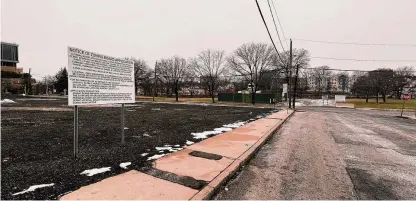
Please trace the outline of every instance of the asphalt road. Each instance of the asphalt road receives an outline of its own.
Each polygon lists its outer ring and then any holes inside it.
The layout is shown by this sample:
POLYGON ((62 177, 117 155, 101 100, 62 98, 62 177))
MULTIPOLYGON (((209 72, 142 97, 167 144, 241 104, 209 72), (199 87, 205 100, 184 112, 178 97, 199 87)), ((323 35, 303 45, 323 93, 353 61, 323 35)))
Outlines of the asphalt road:
POLYGON ((220 190, 214 199, 352 199, 416 199, 416 120, 399 118, 400 112, 382 111, 368 111, 352 109, 330 108, 316 108, 304 108, 294 114, 273 137, 242 170, 239 174, 220 190))

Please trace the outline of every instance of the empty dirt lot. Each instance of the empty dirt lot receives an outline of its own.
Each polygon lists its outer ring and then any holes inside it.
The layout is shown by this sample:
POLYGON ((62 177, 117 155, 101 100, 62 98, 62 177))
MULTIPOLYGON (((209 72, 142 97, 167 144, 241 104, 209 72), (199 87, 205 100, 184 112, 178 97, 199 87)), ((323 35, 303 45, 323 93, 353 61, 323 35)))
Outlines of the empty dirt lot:
POLYGON ((39 99, 21 98, 13 100, 17 103, 2 104, 1 127, 1 199, 56 199, 60 195, 74 190, 80 187, 129 170, 150 166, 151 159, 176 151, 191 143, 203 140, 202 138, 196 139, 192 133, 201 133, 197 136, 204 136, 203 131, 210 131, 214 134, 215 128, 220 128, 226 124, 251 121, 262 117, 272 109, 224 107, 193 105, 159 104, 146 103, 126 104, 125 114, 126 118, 126 144, 120 145, 120 105, 114 105, 110 107, 79 107, 79 132, 80 154, 78 159, 73 159, 73 113, 72 108, 68 107, 66 99, 39 99), (109 167, 109 171, 89 176, 81 173, 86 170, 109 167), (31 186, 51 183, 53 185, 22 193, 31 186), (120 163, 132 163, 125 169, 120 167, 120 163))

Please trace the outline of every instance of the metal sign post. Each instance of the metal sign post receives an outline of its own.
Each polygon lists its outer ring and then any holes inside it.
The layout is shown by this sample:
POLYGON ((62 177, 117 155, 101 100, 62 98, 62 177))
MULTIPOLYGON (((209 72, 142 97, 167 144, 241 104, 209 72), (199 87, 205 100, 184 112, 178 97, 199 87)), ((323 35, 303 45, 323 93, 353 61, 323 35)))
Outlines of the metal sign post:
POLYGON ((124 103, 135 103, 135 96, 134 61, 125 59, 108 56, 68 46, 68 105, 74 106, 74 134, 73 139, 74 155, 75 159, 79 153, 79 140, 78 105, 84 105, 107 104, 121 104, 121 144, 125 144, 125 129, 124 103), (118 74, 117 78, 109 78, 107 76, 115 73, 118 74), (82 75, 88 75, 89 72, 91 75, 86 77, 82 75), (111 81, 111 86, 108 85, 111 81), (99 83, 97 84, 90 84, 92 83, 99 83))
POLYGON ((77 158, 78 154, 78 126, 79 128, 78 121, 78 107, 76 104, 74 107, 74 134, 73 138, 74 137, 73 141, 74 151, 74 157, 77 158))
POLYGON ((124 104, 121 104, 121 144, 125 144, 125 133, 124 135, 125 125, 124 110, 124 104))

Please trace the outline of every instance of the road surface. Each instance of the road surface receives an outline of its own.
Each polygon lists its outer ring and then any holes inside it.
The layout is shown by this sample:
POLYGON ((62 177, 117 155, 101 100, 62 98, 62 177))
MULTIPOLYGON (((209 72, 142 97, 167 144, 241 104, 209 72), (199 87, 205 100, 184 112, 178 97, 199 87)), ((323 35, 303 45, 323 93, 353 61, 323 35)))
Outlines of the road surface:
POLYGON ((379 111, 369 111, 341 108, 312 108, 303 108, 294 114, 273 137, 242 170, 235 178, 233 178, 213 199, 339 199, 416 199, 416 120, 398 118, 399 112, 379 111))

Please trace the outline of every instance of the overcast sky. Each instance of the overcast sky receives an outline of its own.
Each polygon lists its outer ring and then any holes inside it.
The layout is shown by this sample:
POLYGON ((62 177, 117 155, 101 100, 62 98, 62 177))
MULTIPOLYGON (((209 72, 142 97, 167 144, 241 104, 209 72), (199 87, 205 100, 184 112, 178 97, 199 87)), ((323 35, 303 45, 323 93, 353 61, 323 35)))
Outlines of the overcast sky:
MULTIPOLYGON (((156 60, 176 55, 188 58, 196 55, 202 50, 209 48, 225 50, 229 54, 244 42, 270 42, 254 0, 72 0, 1 0, 1 41, 19 43, 20 66, 27 72, 30 67, 35 77, 40 78, 45 75, 53 75, 62 67, 67 66, 67 45, 115 57, 135 57, 145 59, 152 68, 156 60)), ((289 38, 366 43, 389 43, 416 44, 416 0, 273 0, 287 40, 289 38)), ((310 51, 312 57, 326 57, 368 59, 408 60, 416 60, 416 47, 356 46, 313 43, 293 40, 293 48, 304 48, 310 51)), ((311 68, 326 64, 332 68, 349 69, 363 69, 370 70, 382 67, 397 68, 398 66, 411 65, 416 66, 416 62, 361 62, 312 59, 310 63, 311 68)), ((277 46, 281 50, 271 17, 269 8, 266 0, 258 0, 277 46)))

